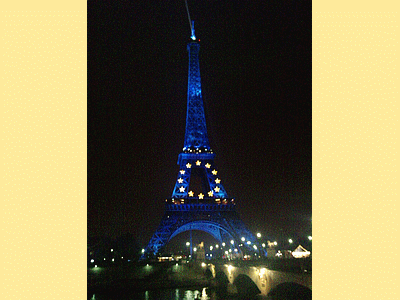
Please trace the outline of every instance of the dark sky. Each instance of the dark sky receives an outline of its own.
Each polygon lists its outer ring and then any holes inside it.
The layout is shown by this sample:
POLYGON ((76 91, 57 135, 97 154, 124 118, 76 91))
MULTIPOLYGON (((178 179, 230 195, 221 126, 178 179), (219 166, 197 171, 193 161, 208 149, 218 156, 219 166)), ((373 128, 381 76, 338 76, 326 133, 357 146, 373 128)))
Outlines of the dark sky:
MULTIPOLYGON (((311 1, 188 1, 191 17, 195 22, 196 35, 200 42, 200 64, 203 98, 211 147, 215 153, 220 177, 228 195, 235 198, 240 216, 249 229, 273 237, 311 234, 311 1)), ((125 233, 133 233, 141 244, 146 244, 160 222, 164 209, 164 200, 171 196, 178 172, 177 158, 183 147, 186 115, 188 56, 186 46, 191 35, 184 0, 167 1, 109 1, 88 1, 88 234, 116 237, 125 233)))

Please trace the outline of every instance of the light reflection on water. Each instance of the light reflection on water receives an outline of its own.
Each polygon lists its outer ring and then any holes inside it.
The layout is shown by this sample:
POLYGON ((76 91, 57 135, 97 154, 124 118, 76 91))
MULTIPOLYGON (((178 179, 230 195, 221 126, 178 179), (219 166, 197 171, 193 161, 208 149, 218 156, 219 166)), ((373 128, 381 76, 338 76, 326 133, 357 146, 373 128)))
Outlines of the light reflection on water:
MULTIPOLYGON (((227 299, 226 296, 222 298, 217 295, 215 291, 205 287, 201 289, 189 289, 185 288, 175 289, 164 289, 145 291, 132 293, 121 295, 100 294, 96 293, 89 296, 88 299, 93 300, 213 300, 240 299, 231 294, 227 299)), ((258 295, 250 299, 264 300, 268 298, 262 295, 258 295)))
POLYGON ((215 295, 215 292, 208 289, 209 288, 195 289, 184 289, 167 289, 153 290, 141 292, 126 294, 123 296, 119 295, 118 297, 112 296, 114 295, 98 294, 98 293, 91 295, 90 300, 112 300, 116 299, 121 300, 216 300, 220 299, 215 295))

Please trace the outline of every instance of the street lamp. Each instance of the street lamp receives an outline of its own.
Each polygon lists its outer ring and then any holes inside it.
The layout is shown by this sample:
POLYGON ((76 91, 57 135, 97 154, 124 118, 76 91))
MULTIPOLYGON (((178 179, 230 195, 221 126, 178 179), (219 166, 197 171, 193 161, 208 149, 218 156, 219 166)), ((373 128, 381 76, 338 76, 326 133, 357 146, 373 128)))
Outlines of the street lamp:
POLYGON ((193 251, 196 252, 197 250, 196 246, 195 248, 194 246, 193 251))
POLYGON ((262 234, 261 236, 261 233, 257 233, 257 238, 261 238, 262 234))
POLYGON ((264 243, 262 243, 262 247, 265 248, 266 246, 266 244, 264 243))
POLYGON ((225 243, 224 241, 222 244, 222 245, 224 248, 226 244, 225 243))
POLYGON ((245 237, 241 237, 241 240, 244 242, 245 241, 245 237))
POLYGON ((234 244, 234 240, 232 240, 229 242, 233 245, 234 244))
POLYGON ((186 242, 186 246, 189 247, 190 246, 190 242, 186 242))
POLYGON ((145 251, 145 249, 142 249, 142 253, 146 252, 145 251))
POLYGON ((288 241, 290 244, 294 242, 292 241, 294 240, 290 239, 288 241))

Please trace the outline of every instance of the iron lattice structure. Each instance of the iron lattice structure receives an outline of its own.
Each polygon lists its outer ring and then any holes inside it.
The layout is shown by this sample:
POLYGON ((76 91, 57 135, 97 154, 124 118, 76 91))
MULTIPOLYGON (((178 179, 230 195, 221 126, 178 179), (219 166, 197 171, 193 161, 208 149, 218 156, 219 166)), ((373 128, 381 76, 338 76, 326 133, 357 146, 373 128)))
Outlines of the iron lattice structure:
POLYGON ((165 213, 160 224, 146 248, 142 258, 157 255, 172 238, 178 234, 190 230, 200 230, 208 233, 221 242, 236 248, 240 245, 253 253, 266 254, 265 250, 260 246, 256 238, 246 227, 236 211, 234 199, 229 197, 223 186, 214 162, 215 155, 210 147, 207 131, 202 97, 199 62, 199 55, 200 45, 195 41, 188 43, 189 61, 187 107, 186 127, 183 151, 178 156, 179 173, 172 193, 172 197, 166 200, 165 207, 165 213), (193 186, 199 190, 194 193, 191 181, 195 176, 200 184, 193 186))

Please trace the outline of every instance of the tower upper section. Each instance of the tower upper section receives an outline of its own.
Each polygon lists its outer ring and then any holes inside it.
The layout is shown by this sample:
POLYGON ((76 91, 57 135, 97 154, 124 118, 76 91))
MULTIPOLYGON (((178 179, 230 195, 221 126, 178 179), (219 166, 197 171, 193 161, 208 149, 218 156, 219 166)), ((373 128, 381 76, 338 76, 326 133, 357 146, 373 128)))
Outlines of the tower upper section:
POLYGON ((207 131, 202 96, 199 62, 199 55, 200 45, 194 41, 189 43, 187 47, 189 54, 188 86, 187 107, 186 128, 183 152, 194 150, 201 150, 205 152, 209 152, 210 148, 207 131))

